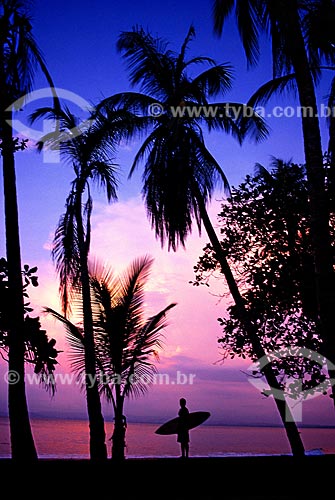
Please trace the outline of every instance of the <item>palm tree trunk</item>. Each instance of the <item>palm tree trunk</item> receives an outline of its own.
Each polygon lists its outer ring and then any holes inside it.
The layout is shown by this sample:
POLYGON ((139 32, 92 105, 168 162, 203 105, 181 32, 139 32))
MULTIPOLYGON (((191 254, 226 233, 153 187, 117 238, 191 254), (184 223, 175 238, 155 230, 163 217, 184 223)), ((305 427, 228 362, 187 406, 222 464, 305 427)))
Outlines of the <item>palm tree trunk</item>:
POLYGON ((85 362, 86 392, 87 408, 89 420, 90 436, 90 459, 96 461, 103 461, 107 459, 107 449, 105 441, 105 429, 97 378, 95 350, 90 290, 90 284, 88 268, 88 249, 85 241, 82 216, 82 210, 81 195, 78 194, 76 213, 78 240, 80 250, 80 270, 82 294, 82 299, 85 345, 85 362))
POLYGON ((115 461, 123 461, 125 458, 125 429, 123 419, 123 402, 124 400, 121 393, 121 388, 120 384, 115 384, 115 391, 116 394, 115 399, 116 403, 115 410, 115 419, 113 436, 112 445, 112 459, 115 461))
MULTIPOLYGON (((252 346, 253 351, 258 359, 266 359, 266 354, 260 341, 257 335, 257 331, 250 319, 243 298, 240 293, 238 287, 218 238, 210 220, 201 194, 197 192, 197 202, 199 207, 201 218, 221 268, 221 272, 225 276, 229 289, 237 308, 246 333, 252 346)), ((291 448, 293 455, 299 457, 304 455, 304 446, 298 429, 290 409, 286 401, 281 387, 274 373, 270 362, 264 364, 263 372, 270 389, 281 394, 281 398, 274 397, 276 405, 285 429, 291 448)))
POLYGON ((38 459, 31 429, 26 396, 25 379, 25 369, 24 356, 25 352, 24 335, 24 306, 20 244, 17 197, 13 135, 10 123, 12 117, 10 112, 2 112, 0 127, 2 135, 2 146, 5 217, 6 249, 8 268, 8 280, 10 299, 8 305, 9 309, 8 314, 10 323, 9 340, 9 372, 16 377, 17 382, 8 385, 8 404, 10 427, 12 459, 22 461, 30 461, 38 459))
POLYGON ((327 179, 328 177, 327 185, 329 205, 329 212, 335 212, 335 117, 331 117, 330 120, 329 131, 328 154, 328 162, 327 179))
MULTIPOLYGON (((315 274, 321 336, 324 346, 324 354, 327 358, 329 378, 335 379, 335 371, 330 367, 335 365, 335 349, 334 316, 335 305, 333 255, 330 236, 328 200, 325 189, 325 171, 323 163, 322 147, 314 82, 312 76, 300 27, 301 23, 295 8, 292 12, 289 19, 290 25, 290 37, 291 54, 297 85, 300 103, 303 110, 311 110, 306 114, 302 113, 302 125, 307 176, 309 189, 311 218, 311 234, 314 253, 315 274)), ((335 384, 332 388, 333 402, 335 406, 335 384)))

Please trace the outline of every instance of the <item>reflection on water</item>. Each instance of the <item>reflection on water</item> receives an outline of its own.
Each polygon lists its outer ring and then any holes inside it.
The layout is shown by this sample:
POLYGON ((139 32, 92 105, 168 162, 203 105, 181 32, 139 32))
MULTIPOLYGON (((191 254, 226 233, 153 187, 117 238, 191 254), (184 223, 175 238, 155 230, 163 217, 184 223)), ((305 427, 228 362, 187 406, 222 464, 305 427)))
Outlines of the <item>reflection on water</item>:
MULTIPOLYGON (((190 431, 190 456, 212 456, 289 454, 290 448, 285 433, 282 428, 268 427, 215 426, 203 425, 190 431)), ((89 458, 88 429, 87 422, 80 420, 44 419, 32 419, 33 433, 40 458, 89 458)), ((180 448, 175 435, 169 436, 156 435, 154 431, 160 425, 129 422, 127 432, 127 457, 138 457, 179 456, 180 448)), ((307 428, 300 431, 306 449, 310 454, 325 453, 335 453, 335 428, 307 428)), ((9 431, 7 418, 0 418, 0 457, 10 457, 9 431)), ((114 425, 110 422, 106 422, 106 429, 107 439, 111 436, 114 425)), ((110 441, 107 441, 109 448, 110 454, 110 441)))

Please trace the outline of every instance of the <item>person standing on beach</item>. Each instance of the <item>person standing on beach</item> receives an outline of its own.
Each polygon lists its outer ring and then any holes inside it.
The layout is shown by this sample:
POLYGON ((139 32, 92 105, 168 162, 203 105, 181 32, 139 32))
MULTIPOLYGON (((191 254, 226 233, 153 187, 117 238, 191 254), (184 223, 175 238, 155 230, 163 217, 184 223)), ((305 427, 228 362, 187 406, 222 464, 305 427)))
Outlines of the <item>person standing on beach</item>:
POLYGON ((180 402, 180 408, 178 413, 179 419, 177 438, 177 442, 179 442, 181 447, 181 454, 182 452, 181 458, 188 458, 189 454, 189 430, 187 425, 187 421, 189 413, 189 411, 186 405, 186 399, 181 397, 180 402))

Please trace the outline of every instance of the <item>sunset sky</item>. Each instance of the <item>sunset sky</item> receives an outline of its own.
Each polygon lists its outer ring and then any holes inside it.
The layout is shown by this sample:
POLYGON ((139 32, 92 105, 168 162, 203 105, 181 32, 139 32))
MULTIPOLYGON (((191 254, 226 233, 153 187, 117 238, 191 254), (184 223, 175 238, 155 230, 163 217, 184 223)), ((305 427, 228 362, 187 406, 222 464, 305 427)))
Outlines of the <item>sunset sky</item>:
MULTIPOLYGON (((195 228, 186 245, 175 253, 160 247, 147 219, 141 195, 141 171, 131 181, 126 179, 139 143, 121 144, 115 161, 119 166, 119 201, 108 206, 102 194, 95 192, 92 226, 91 254, 109 263, 119 273, 135 258, 148 254, 155 259, 147 289, 147 311, 148 317, 173 301, 178 303, 169 315, 164 344, 157 367, 160 373, 169 374, 171 384, 153 385, 146 396, 126 403, 126 412, 130 420, 161 421, 177 414, 179 397, 186 397, 189 410, 209 410, 212 415, 212 422, 261 425, 280 422, 273 401, 264 397, 249 382, 246 372, 251 362, 235 360, 220 363, 221 356, 217 340, 222 333, 216 318, 225 315, 228 299, 219 299, 218 295, 226 292, 222 281, 212 288, 194 287, 188 282, 194 278, 193 268, 207 240, 205 233, 199 237, 195 228), (193 374, 193 384, 176 384, 177 371, 187 376, 193 374)), ((221 62, 230 62, 234 69, 235 81, 232 92, 226 95, 225 100, 245 101, 263 83, 271 78, 270 51, 265 44, 259 67, 247 71, 246 63, 234 24, 229 22, 221 40, 213 35, 210 1, 194 0, 155 2, 148 0, 137 2, 128 0, 116 1, 61 0, 54 2, 38 0, 33 10, 33 31, 57 87, 74 93, 92 105, 108 95, 130 89, 124 64, 116 49, 116 41, 121 31, 131 30, 133 26, 140 25, 171 41, 171 48, 178 50, 192 22, 198 35, 190 45, 190 55, 207 55, 221 62)), ((73 174, 70 165, 49 162, 35 151, 31 140, 28 151, 17 154, 17 175, 22 253, 22 261, 38 268, 40 287, 29 290, 36 315, 45 305, 59 310, 57 277, 50 256, 50 247, 55 227, 63 211, 73 174)), ((267 141, 257 145, 248 142, 241 147, 230 137, 215 132, 207 138, 208 148, 221 165, 231 185, 237 185, 247 173, 252 173, 256 161, 268 166, 271 155, 303 163, 303 151, 300 120, 296 118, 268 118, 271 134, 267 141)), ((53 400, 39 387, 27 386, 31 415, 73 417, 86 417, 85 400, 77 385, 59 385, 53 400)), ((330 399, 319 397, 304 404, 303 424, 333 425, 334 419, 330 399)), ((50 337, 56 337, 58 349, 67 350, 63 329, 52 320, 41 316, 41 320, 50 337)), ((7 366, 0 360, 0 415, 7 414, 6 387, 2 380, 7 366)), ((223 193, 217 192, 209 211, 215 225, 223 193)), ((276 104, 297 106, 294 95, 269 102, 268 111, 276 104)), ((67 355, 66 351, 59 356, 59 373, 70 373, 67 355)), ((325 77, 320 88, 320 104, 325 102, 329 82, 325 77)), ((4 236, 2 188, 1 184, 0 229, 4 236)), ((47 84, 40 75, 36 79, 35 90, 42 89, 47 84)), ((47 98, 32 103, 30 110, 48 103, 47 98)), ((3 235, 0 241, 0 255, 6 255, 3 235)), ((112 408, 105 407, 106 418, 112 418, 112 408)), ((324 146, 326 146, 325 121, 323 121, 324 146)), ((77 108, 70 102, 65 103, 75 112, 77 108)), ((32 127, 41 131, 40 123, 32 127)))

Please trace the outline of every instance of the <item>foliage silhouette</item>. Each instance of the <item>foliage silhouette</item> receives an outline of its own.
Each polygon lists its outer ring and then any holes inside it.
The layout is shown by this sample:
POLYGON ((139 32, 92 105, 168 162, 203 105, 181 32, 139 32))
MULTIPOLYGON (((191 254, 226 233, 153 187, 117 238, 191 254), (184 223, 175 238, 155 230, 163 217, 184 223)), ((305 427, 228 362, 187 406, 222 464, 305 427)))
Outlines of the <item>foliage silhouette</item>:
POLYGON ((37 110, 31 117, 32 122, 42 117, 51 117, 58 120, 58 130, 45 135, 38 145, 40 151, 46 147, 59 148, 61 157, 72 164, 75 175, 65 207, 65 212, 61 217, 55 232, 52 254, 60 280, 59 290, 64 314, 70 313, 73 295, 78 297, 78 288, 81 294, 85 343, 86 385, 86 395, 90 434, 90 456, 92 460, 105 460, 107 456, 104 422, 96 377, 96 365, 93 330, 93 324, 88 265, 88 260, 91 238, 91 216, 93 208, 93 199, 91 191, 91 183, 98 185, 105 190, 108 202, 116 201, 117 197, 117 169, 112 160, 115 152, 115 143, 125 133, 126 127, 120 124, 120 112, 116 115, 113 123, 109 120, 107 133, 101 121, 89 119, 81 126, 78 120, 68 108, 57 110, 45 107, 37 110), (114 135, 110 135, 113 128, 114 135))
MULTIPOLYGON (((311 219, 307 202, 308 192, 304 167, 273 158, 271 172, 257 164, 255 176, 249 176, 236 188, 232 188, 231 197, 224 203, 218 217, 221 235, 221 244, 229 257, 229 262, 234 269, 248 309, 257 325, 262 344, 267 353, 276 351, 291 349, 292 356, 279 358, 272 362, 284 390, 288 391, 287 379, 299 381, 299 393, 296 397, 313 393, 314 389, 324 391, 325 374, 322 369, 324 358, 322 354, 322 344, 317 327, 316 291, 313 276, 314 265, 311 244, 310 227, 311 219), (311 350, 311 359, 293 355, 300 348, 311 350)), ((236 308, 233 304, 229 309, 229 318, 218 318, 225 334, 219 341, 224 351, 224 357, 248 357, 256 361, 252 348, 240 322, 236 308)), ((207 245, 195 268, 196 277, 194 285, 208 284, 213 273, 220 267, 211 246, 207 245)), ((291 384, 293 398, 294 384, 291 384)))
MULTIPOLYGON (((56 343, 55 339, 48 339, 46 331, 41 328, 41 324, 38 317, 30 317, 29 313, 33 311, 28 301, 24 306, 25 314, 23 335, 25 350, 24 359, 26 363, 34 365, 34 372, 41 375, 40 382, 53 395, 56 388, 54 373, 57 363, 57 358, 59 351, 55 347, 56 343)), ((8 355, 10 338, 9 336, 10 318, 7 316, 10 310, 9 306, 10 298, 8 280, 8 268, 6 259, 0 257, 0 351, 1 357, 8 362, 8 355)), ((38 286, 38 279, 36 275, 37 267, 30 268, 26 263, 22 272, 24 279, 23 291, 24 298, 29 298, 27 290, 29 285, 36 287, 38 286)))
MULTIPOLYGON (((231 81, 230 66, 217 64, 211 58, 201 57, 186 59, 186 54, 189 44, 195 36, 195 30, 191 26, 178 54, 169 50, 166 42, 147 33, 141 28, 135 28, 130 32, 125 32, 120 35, 118 46, 128 64, 131 84, 137 85, 148 94, 132 92, 115 95, 102 102, 98 108, 108 114, 108 107, 118 105, 138 113, 147 121, 149 112, 148 107, 158 103, 161 112, 154 118, 153 129, 148 128, 148 135, 136 155, 129 175, 144 161, 143 186, 142 191, 151 224, 162 245, 167 241, 169 249, 175 250, 179 244, 184 245, 187 236, 191 231, 194 218, 200 231, 203 223, 220 264, 222 273, 226 279, 245 329, 252 343, 255 354, 259 360, 266 355, 257 334, 257 325, 253 324, 217 236, 207 212, 206 206, 216 188, 222 185, 228 190, 228 182, 221 168, 206 147, 201 125, 210 130, 229 132, 241 142, 246 136, 258 141, 266 137, 267 129, 262 119, 255 113, 248 114, 248 119, 242 112, 239 120, 234 120, 228 112, 212 115, 202 114, 196 117, 186 114, 181 117, 173 115, 171 106, 207 106, 209 100, 230 89, 231 81), (192 79, 188 72, 194 64, 207 64, 210 68, 192 79)), ((294 454, 304 455, 304 447, 296 425, 285 400, 276 400, 276 404, 286 431, 294 454)), ((274 388, 280 388, 270 362, 264 371, 269 385, 274 388)))
MULTIPOLYGON (((10 297, 9 306, 9 370, 18 373, 19 379, 17 384, 8 384, 8 400, 12 458, 21 461, 38 459, 31 430, 26 397, 24 363, 25 348, 24 333, 24 300, 22 288, 21 259, 15 165, 15 152, 25 148, 25 142, 14 137, 12 126, 12 105, 18 98, 23 98, 32 90, 35 72, 39 68, 46 78, 49 85, 53 90, 54 86, 42 55, 33 37, 31 21, 29 13, 29 3, 19 0, 0 0, 0 28, 1 34, 0 53, 0 146, 2 155, 5 216, 6 248, 6 254, 8 269, 8 284, 10 297)), ((53 92, 54 106, 57 107, 57 97, 53 92)))
MULTIPOLYGON (((112 458, 121 461, 124 457, 124 414, 123 410, 125 398, 132 396, 138 397, 147 391, 155 373, 156 369, 153 361, 158 358, 158 350, 161 346, 162 338, 162 331, 166 326, 165 318, 168 311, 177 304, 172 303, 156 314, 146 319, 144 315, 144 290, 153 260, 146 256, 135 260, 122 275, 116 277, 109 267, 104 267, 95 262, 90 267, 90 281, 92 298, 93 324, 97 365, 99 370, 97 381, 100 391, 113 406, 115 423, 112 448, 112 458)), ((64 324, 71 349, 72 368, 77 373, 81 381, 85 370, 84 350, 86 342, 82 326, 73 324, 64 316, 49 308, 45 309, 64 324)), ((79 296, 78 304, 81 311, 79 296)))
MULTIPOLYGON (((335 57, 334 34, 331 28, 335 20, 335 3, 331 0, 317 0, 310 2, 295 0, 214 0, 213 5, 214 28, 217 34, 221 35, 224 24, 228 16, 234 11, 238 27, 249 65, 256 64, 259 56, 259 38, 262 32, 269 37, 272 51, 273 75, 275 79, 287 78, 292 83, 292 72, 302 110, 310 110, 302 115, 302 126, 311 218, 311 227, 312 245, 315 265, 314 276, 316 284, 320 334, 323 340, 323 348, 328 364, 329 378, 335 379, 335 342, 333 313, 335 305, 333 255, 329 226, 329 193, 326 192, 324 163, 315 86, 319 80, 322 63, 334 65, 335 57)), ((271 82, 265 87, 265 96, 269 96, 277 88, 276 80, 271 91, 271 82)), ((335 406, 335 388, 333 384, 333 400, 335 406)), ((334 148, 330 142, 330 151, 334 148)), ((335 175, 331 170, 331 179, 335 175)))

